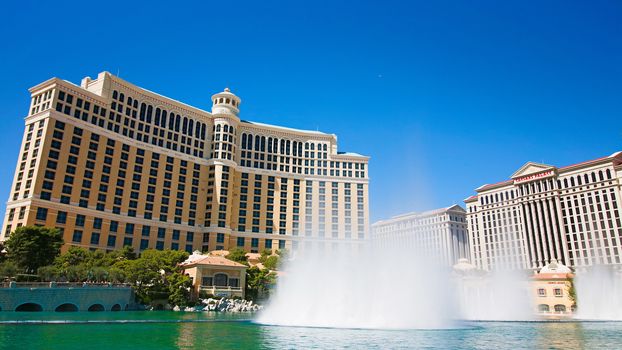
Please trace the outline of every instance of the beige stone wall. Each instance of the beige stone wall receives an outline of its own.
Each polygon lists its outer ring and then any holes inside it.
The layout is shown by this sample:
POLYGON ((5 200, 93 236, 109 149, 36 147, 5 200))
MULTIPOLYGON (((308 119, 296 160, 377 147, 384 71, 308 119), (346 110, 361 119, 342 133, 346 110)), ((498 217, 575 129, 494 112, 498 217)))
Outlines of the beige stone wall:
POLYGON ((145 90, 106 73, 101 73, 97 79, 84 78, 81 87, 55 78, 31 88, 32 99, 0 241, 21 225, 44 225, 63 229, 66 244, 92 249, 119 249, 128 244, 138 250, 149 248, 192 250, 230 249, 239 246, 248 251, 258 252, 265 248, 272 249, 294 248, 304 240, 357 241, 368 237, 368 157, 349 154, 337 154, 335 135, 296 130, 242 121, 234 114, 213 114, 145 90), (277 149, 250 150, 242 144, 242 134, 276 140, 277 149), (306 150, 293 154, 294 141, 298 147, 328 145, 321 155, 306 150))
POLYGON ((569 295, 570 282, 566 280, 538 280, 536 279, 531 281, 532 294, 534 297, 534 305, 538 313, 547 313, 541 311, 539 308, 540 305, 548 305, 548 313, 568 313, 572 311, 573 302, 569 295), (556 311, 555 306, 558 305, 563 305, 566 311, 556 311), (543 289, 544 294, 541 293, 543 289))

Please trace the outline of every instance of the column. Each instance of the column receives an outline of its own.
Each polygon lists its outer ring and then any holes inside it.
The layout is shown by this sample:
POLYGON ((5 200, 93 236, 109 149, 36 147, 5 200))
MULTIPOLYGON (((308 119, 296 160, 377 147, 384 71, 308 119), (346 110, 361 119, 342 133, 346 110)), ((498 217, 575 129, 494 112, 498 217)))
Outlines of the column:
POLYGON ((559 195, 555 195, 554 202, 555 200, 556 215, 557 223, 559 227, 561 239, 562 240, 561 245, 562 245, 563 259, 565 265, 570 266, 570 255, 568 249, 568 235, 563 224, 563 218, 561 210, 561 201, 559 195))
POLYGON ((555 249, 557 245, 556 240, 552 235, 553 229, 551 226, 550 215, 549 199, 547 198, 541 202, 542 210, 544 214, 544 225, 546 229, 546 235, 548 242, 548 252, 551 258, 557 259, 558 255, 555 249))
POLYGON ((523 224, 525 235, 529 243, 529 259, 531 264, 531 268, 535 268, 537 265, 537 253, 535 247, 535 234, 532 232, 531 225, 532 220, 529 206, 530 204, 528 202, 521 205, 521 211, 522 209, 524 219, 522 224, 523 224))
POLYGON ((540 240, 540 234, 538 231, 538 220, 539 216, 536 212, 536 205, 534 202, 530 202, 529 204, 531 216, 531 221, 530 225, 533 230, 533 236, 535 239, 535 243, 537 255, 537 263, 538 261, 537 267, 543 267, 543 261, 544 257, 542 256, 543 252, 542 246, 540 240))

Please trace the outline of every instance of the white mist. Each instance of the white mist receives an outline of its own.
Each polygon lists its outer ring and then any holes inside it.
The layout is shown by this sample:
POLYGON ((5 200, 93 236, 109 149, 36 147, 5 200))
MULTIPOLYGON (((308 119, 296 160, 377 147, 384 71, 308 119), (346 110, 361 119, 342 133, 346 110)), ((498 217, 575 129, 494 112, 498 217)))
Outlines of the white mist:
POLYGON ((485 275, 475 276, 466 276, 455 279, 460 314, 459 317, 464 320, 507 321, 526 321, 534 319, 534 309, 527 276, 522 272, 510 270, 499 270, 485 275))
POLYGON ((342 246, 328 249, 308 249, 299 253, 286 269, 285 276, 281 277, 275 293, 267 307, 258 317, 257 322, 274 325, 320 327, 402 329, 419 328, 427 329, 450 328, 457 326, 453 293, 451 289, 449 269, 439 266, 412 249, 385 249, 363 246, 353 249, 342 246))
POLYGON ((575 283, 577 299, 577 312, 575 318, 590 320, 611 320, 622 321, 622 273, 617 269, 610 266, 594 266, 588 269, 583 269, 576 272, 574 284, 575 283))

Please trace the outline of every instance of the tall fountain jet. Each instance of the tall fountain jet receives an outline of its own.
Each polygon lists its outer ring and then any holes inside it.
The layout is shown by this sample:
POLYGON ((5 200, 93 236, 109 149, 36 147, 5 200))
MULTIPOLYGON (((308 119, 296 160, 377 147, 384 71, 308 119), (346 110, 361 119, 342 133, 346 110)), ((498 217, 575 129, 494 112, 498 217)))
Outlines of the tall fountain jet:
POLYGON ((344 245, 302 250, 296 254, 280 278, 276 291, 267 307, 257 318, 257 323, 288 326, 391 329, 444 329, 464 326, 464 320, 527 320, 532 318, 532 309, 524 275, 502 272, 490 275, 483 273, 465 276, 456 273, 450 266, 443 265, 432 252, 405 246, 393 245, 378 247, 368 244, 353 247, 344 245))
POLYGON ((609 320, 622 321, 622 271, 616 267, 601 265, 597 265, 592 267, 579 269, 576 273, 575 281, 575 285, 577 293, 577 309, 576 318, 588 320, 609 320))
POLYGON ((455 307, 449 283, 449 271, 417 251, 405 249, 382 249, 369 246, 340 246, 324 249, 310 249, 299 252, 286 270, 268 307, 256 321, 260 323, 289 326, 397 329, 424 328, 448 328, 457 326, 454 316, 455 307))

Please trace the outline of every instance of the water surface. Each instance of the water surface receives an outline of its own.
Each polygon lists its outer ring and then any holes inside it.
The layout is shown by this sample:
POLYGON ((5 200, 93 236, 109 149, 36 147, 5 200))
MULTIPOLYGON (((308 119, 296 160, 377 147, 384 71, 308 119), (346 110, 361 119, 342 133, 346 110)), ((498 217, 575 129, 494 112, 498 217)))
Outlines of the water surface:
POLYGON ((465 324, 465 328, 448 330, 373 330, 268 326, 252 323, 250 314, 230 315, 207 313, 151 312, 51 313, 23 313, 1 312, 0 317, 0 349, 173 349, 177 348, 186 349, 496 349, 622 349, 622 323, 612 322, 477 322, 465 324))

